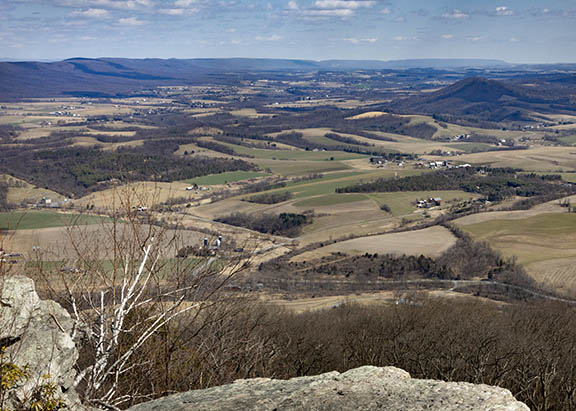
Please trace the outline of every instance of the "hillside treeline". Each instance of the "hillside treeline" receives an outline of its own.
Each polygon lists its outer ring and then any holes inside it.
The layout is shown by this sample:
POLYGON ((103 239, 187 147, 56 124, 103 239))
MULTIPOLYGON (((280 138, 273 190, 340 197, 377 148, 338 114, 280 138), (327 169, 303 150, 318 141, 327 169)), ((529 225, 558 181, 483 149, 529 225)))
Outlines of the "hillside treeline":
POLYGON ((5 210, 8 208, 7 194, 8 194, 8 186, 5 182, 0 182, 0 211, 5 210))
POLYGON ((80 148, 65 148, 58 150, 50 150, 22 153, 17 156, 5 158, 0 167, 0 172, 8 173, 40 187, 48 187, 60 192, 78 195, 97 189, 105 188, 111 180, 130 181, 141 181, 146 180, 167 182, 192 178, 212 174, 240 170, 256 170, 256 166, 241 160, 221 158, 207 158, 197 157, 190 159, 184 159, 169 155, 154 155, 133 151, 103 151, 98 149, 80 148))
POLYGON ((295 237, 299 235, 303 226, 312 222, 312 218, 308 215, 302 214, 287 213, 273 214, 247 214, 238 212, 233 214, 215 219, 215 221, 236 226, 244 227, 258 232, 291 237, 295 237))
POLYGON ((242 200, 249 202, 263 204, 276 204, 282 202, 287 201, 293 197, 292 193, 288 191, 283 192, 274 193, 265 193, 249 197, 242 200))
POLYGON ((564 193, 568 194, 576 191, 576 186, 568 183, 563 183, 559 175, 549 175, 523 174, 517 170, 509 168, 459 168, 455 169, 441 170, 414 176, 410 176, 398 179, 380 179, 367 183, 362 183, 335 190, 340 193, 363 192, 388 192, 413 191, 458 190, 480 194, 490 201, 499 201, 509 197, 518 196, 528 197, 545 195, 555 193, 564 193))
POLYGON ((343 371, 365 365, 396 366, 408 371, 413 377, 494 385, 506 388, 533 410, 551 411, 576 409, 574 390, 576 386, 576 307, 558 303, 528 304, 498 306, 493 304, 454 299, 449 301, 431 300, 414 295, 403 295, 402 304, 383 306, 368 306, 343 305, 333 309, 296 314, 265 306, 228 301, 224 304, 214 306, 201 318, 183 319, 158 333, 138 354, 139 365, 122 377, 122 389, 128 396, 136 392, 141 396, 131 401, 137 402, 175 392, 226 384, 242 378, 268 377, 284 379, 333 371, 343 371))

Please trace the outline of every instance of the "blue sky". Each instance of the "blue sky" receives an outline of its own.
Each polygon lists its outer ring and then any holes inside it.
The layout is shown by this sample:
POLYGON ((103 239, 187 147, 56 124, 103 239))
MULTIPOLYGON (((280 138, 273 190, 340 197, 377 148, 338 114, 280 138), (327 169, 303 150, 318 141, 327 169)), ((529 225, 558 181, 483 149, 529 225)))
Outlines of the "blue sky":
POLYGON ((0 57, 26 60, 67 58, 75 56, 90 57, 157 57, 161 58, 240 57, 295 58, 316 60, 331 59, 372 59, 383 60, 413 58, 494 58, 516 63, 576 62, 576 0, 403 0, 77 0, 0 0, 0 57))

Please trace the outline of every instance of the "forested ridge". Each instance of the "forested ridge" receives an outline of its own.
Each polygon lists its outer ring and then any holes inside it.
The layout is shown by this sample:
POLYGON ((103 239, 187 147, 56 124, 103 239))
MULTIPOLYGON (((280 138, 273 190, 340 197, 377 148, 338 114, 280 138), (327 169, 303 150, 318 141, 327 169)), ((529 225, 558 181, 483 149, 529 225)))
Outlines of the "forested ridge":
POLYGON ((105 151, 87 148, 64 148, 59 150, 30 151, 6 159, 0 167, 1 172, 8 173, 40 187, 48 187, 64 193, 80 195, 94 189, 105 188, 107 183, 115 179, 125 182, 146 180, 168 182, 187 179, 205 175, 240 170, 257 170, 255 165, 236 159, 198 157, 183 159, 171 155, 151 154, 141 153, 137 151, 105 151))

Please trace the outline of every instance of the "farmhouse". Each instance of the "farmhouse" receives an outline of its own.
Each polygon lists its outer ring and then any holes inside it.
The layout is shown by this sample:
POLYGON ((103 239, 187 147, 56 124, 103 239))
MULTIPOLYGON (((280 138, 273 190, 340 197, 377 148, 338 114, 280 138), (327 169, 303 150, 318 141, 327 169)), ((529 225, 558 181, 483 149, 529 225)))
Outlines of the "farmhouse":
POLYGON ((423 200, 418 200, 416 203, 417 208, 428 208, 432 207, 439 206, 442 204, 442 199, 438 197, 434 198, 431 198, 423 200))

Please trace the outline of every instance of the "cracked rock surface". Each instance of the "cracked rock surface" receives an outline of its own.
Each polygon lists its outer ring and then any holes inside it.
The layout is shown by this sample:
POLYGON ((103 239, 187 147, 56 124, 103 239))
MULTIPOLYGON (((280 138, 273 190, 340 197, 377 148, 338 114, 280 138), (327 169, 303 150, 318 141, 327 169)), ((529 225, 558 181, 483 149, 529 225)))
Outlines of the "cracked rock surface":
POLYGON ((516 400, 508 390, 493 386, 431 380, 412 379, 406 371, 393 367, 381 367, 365 366, 342 373, 330 372, 316 376, 295 378, 289 380, 257 379, 240 380, 228 385, 176 394, 132 407, 130 411, 182 410, 221 411, 244 410, 272 411, 309 410, 415 410, 460 411, 464 410, 507 411, 530 411, 526 405, 516 400))
POLYGON ((56 302, 49 300, 41 300, 36 292, 34 283, 30 278, 19 276, 7 276, 0 279, 0 342, 6 347, 4 360, 15 364, 22 368, 28 366, 29 376, 26 382, 7 393, 5 406, 16 408, 28 398, 36 387, 46 381, 42 376, 49 375, 49 380, 57 385, 57 394, 67 402, 69 409, 83 409, 74 391, 69 389, 76 374, 74 367, 79 354, 71 335, 74 323, 69 314, 56 302))

